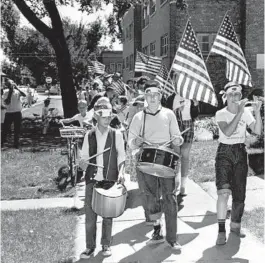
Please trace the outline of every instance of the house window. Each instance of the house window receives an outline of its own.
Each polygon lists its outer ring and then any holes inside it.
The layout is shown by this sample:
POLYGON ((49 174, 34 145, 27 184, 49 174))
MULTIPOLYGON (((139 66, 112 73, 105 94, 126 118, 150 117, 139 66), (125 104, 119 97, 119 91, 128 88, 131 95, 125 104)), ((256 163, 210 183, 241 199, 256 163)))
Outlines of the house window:
POLYGON ((125 59, 123 59, 123 64, 122 62, 123 66, 123 70, 125 67, 125 59))
POLYGON ((131 40, 133 36, 133 24, 132 22, 129 26, 129 40, 131 40))
POLYGON ((151 56, 155 56, 155 42, 151 42, 153 43, 150 43, 150 54, 151 56))
POLYGON ((126 41, 129 37, 129 28, 127 26, 126 31, 126 37, 125 35, 126 41))
POLYGON ((210 51, 212 45, 215 39, 216 34, 206 33, 199 33, 198 32, 197 37, 202 54, 203 55, 208 55, 210 51))
POLYGON ((126 69, 130 68, 129 67, 129 57, 126 57, 126 69))
POLYGON ((149 4, 150 11, 150 15, 153 15, 155 13, 156 9, 156 0, 150 0, 150 6, 149 4))
POLYGON ((116 66, 116 72, 122 72, 122 64, 121 63, 117 63, 116 66))
POLYGON ((149 23, 149 9, 148 4, 144 4, 146 5, 143 7, 143 28, 145 28, 149 23))
POLYGON ((163 56, 167 55, 168 51, 168 34, 166 34, 162 36, 161 39, 161 56, 163 56))
POLYGON ((143 47, 142 52, 147 55, 148 55, 148 47, 150 46, 146 45, 148 46, 143 47))
POLYGON ((110 73, 114 73, 115 71, 115 63, 110 63, 110 73))

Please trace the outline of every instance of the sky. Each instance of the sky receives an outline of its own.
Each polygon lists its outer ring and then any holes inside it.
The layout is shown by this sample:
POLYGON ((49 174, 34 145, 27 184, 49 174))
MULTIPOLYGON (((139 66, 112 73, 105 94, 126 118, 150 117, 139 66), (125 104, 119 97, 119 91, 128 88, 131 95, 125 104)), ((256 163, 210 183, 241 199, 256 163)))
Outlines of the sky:
MULTIPOLYGON (((107 5, 109 6, 104 6, 104 10, 88 15, 85 13, 80 12, 82 11, 78 11, 78 7, 76 4, 72 7, 73 6, 58 6, 58 9, 60 14, 62 18, 64 17, 68 17, 74 22, 79 23, 82 19, 83 23, 87 23, 95 21, 98 17, 106 21, 104 18, 112 12, 113 8, 112 4, 107 5)), ((21 25, 32 27, 24 16, 21 13, 21 25)), ((120 44, 118 40, 113 45, 113 50, 122 50, 122 44, 120 44)), ((110 37, 109 37, 105 39, 99 44, 104 45, 108 45, 110 42, 110 37)), ((49 18, 44 18, 43 21, 47 24, 49 24, 49 18)))

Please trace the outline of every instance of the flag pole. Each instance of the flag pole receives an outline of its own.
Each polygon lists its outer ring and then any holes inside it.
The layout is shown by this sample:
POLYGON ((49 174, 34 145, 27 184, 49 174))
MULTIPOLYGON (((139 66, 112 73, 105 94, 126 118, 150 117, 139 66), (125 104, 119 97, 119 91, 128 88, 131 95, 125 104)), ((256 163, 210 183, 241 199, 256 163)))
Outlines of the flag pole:
MULTIPOLYGON (((226 11, 226 12, 219 27, 219 28, 215 37, 215 39, 213 43, 214 43, 220 31, 222 25, 226 16, 230 10, 226 11)), ((207 63, 208 60, 211 53, 212 47, 211 45, 211 48, 207 57, 205 61, 207 63)))
MULTIPOLYGON (((188 24, 188 21, 189 23, 191 17, 189 16, 187 20, 186 24, 184 28, 184 30, 182 34, 182 36, 177 49, 176 54, 177 52, 179 48, 183 38, 186 31, 187 30, 185 30, 188 24)), ((168 80, 170 77, 170 73, 171 73, 174 62, 174 60, 176 55, 175 53, 175 55, 172 62, 170 69, 168 73, 168 76, 166 82, 168 82, 168 80)))

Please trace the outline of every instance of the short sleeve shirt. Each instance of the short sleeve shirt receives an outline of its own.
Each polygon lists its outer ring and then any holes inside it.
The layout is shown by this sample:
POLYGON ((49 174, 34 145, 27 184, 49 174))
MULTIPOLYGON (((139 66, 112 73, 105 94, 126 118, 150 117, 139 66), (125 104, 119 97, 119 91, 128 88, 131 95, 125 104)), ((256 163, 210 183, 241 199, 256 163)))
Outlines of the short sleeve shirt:
MULTIPOLYGON (((219 127, 219 141, 220 143, 229 144, 234 144, 243 143, 245 142, 246 134, 246 129, 251 123, 255 122, 255 120, 249 109, 245 108, 237 127, 233 134, 229 137, 224 134, 219 127)), ((225 108, 216 112, 216 114, 215 118, 217 123, 220 122, 225 122, 229 124, 232 121, 236 114, 234 114, 228 111, 226 107, 225 108)))

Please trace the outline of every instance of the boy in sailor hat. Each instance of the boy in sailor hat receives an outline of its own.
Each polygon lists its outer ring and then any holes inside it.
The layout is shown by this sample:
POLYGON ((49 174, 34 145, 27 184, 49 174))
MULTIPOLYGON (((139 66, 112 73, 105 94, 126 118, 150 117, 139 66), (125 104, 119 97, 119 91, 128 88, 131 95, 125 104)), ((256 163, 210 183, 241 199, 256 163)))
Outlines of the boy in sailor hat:
POLYGON ((219 245, 224 245, 226 242, 226 235, 225 222, 227 210, 227 204, 230 194, 232 194, 232 205, 230 231, 240 237, 246 237, 241 230, 241 220, 244 210, 244 206, 246 190, 246 182, 248 170, 247 157, 245 146, 246 131, 247 125, 255 134, 261 134, 262 124, 260 113, 261 102, 254 103, 253 107, 255 114, 255 119, 249 109, 245 108, 245 106, 249 101, 246 99, 241 100, 242 96, 242 88, 238 83, 230 82, 225 85, 223 93, 223 101, 227 101, 227 106, 224 108, 216 112, 215 118, 219 128, 219 145, 217 150, 215 167, 216 173, 216 182, 218 198, 217 203, 217 216, 219 229, 216 244, 219 245))

